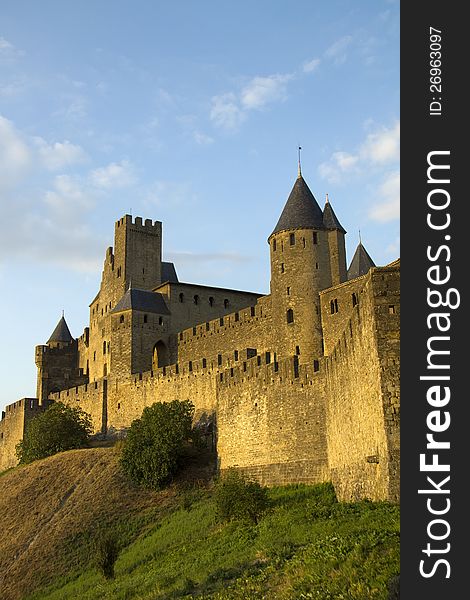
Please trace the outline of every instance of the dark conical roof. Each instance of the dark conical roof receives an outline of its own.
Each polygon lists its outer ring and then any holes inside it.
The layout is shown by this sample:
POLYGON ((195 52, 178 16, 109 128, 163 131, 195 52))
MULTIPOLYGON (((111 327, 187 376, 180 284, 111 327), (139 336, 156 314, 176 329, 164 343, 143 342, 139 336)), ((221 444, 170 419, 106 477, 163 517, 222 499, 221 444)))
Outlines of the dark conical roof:
POLYGON ((62 316, 47 343, 56 342, 63 342, 68 343, 74 340, 73 339, 64 317, 62 316))
POLYGON ((143 312, 152 312, 162 315, 166 315, 170 314, 162 295, 155 292, 134 288, 129 288, 122 297, 112 311, 114 313, 129 310, 135 310, 143 312))
POLYGON ((371 268, 376 266, 372 259, 369 255, 364 247, 361 242, 359 242, 352 260, 350 265, 348 269, 347 276, 348 280, 367 274, 370 269, 371 268))
POLYGON ((323 212, 323 224, 324 228, 332 230, 336 229, 340 231, 344 234, 346 234, 346 230, 343 228, 335 214, 333 209, 327 198, 323 212))
POLYGON ((284 230, 306 228, 323 229, 323 213, 316 200, 302 176, 299 175, 292 189, 276 226, 271 235, 284 230))

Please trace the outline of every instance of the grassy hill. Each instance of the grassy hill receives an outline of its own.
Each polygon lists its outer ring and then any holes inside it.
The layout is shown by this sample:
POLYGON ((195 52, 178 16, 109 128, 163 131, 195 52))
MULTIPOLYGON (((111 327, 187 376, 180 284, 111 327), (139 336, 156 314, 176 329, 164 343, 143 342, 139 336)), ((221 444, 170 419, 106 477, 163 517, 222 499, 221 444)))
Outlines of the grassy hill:
POLYGON ((129 599, 165 600, 170 598, 255 599, 304 599, 384 600, 388 598, 387 583, 399 572, 399 507, 383 503, 364 502, 353 504, 336 503, 330 486, 289 486, 270 489, 271 508, 258 525, 235 523, 222 524, 217 521, 211 491, 212 463, 191 458, 190 465, 172 486, 161 492, 145 491, 129 484, 120 472, 117 453, 113 448, 96 448, 66 452, 5 473, 0 479, 0 516, 3 534, 0 538, 0 596, 2 600, 129 599), (121 549, 116 565, 116 579, 107 582, 94 566, 94 541, 102 530, 113 531, 121 549))

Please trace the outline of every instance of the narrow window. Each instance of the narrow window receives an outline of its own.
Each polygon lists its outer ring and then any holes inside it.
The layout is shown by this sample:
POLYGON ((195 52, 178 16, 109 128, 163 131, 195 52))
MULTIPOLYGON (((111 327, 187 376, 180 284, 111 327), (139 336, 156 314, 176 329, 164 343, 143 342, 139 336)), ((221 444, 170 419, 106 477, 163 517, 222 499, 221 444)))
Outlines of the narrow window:
POLYGON ((221 366, 222 364, 222 355, 220 354, 218 354, 217 361, 218 366, 221 366))
POLYGON ((266 364, 270 364, 271 360, 271 356, 270 352, 266 352, 265 355, 265 360, 266 364))
POLYGON ((117 405, 117 409, 119 410, 121 405, 120 404, 119 402, 117 405))
POLYGON ((193 336, 197 335, 196 334, 196 327, 193 327, 192 332, 193 336))
POLYGON ((295 234, 293 233, 292 232, 289 236, 289 242, 291 246, 294 245, 295 245, 295 234))
POLYGON ((352 293, 352 305, 353 307, 357 305, 358 303, 357 295, 356 293, 352 293))
POLYGON ((273 251, 276 251, 276 241, 274 238, 273 243, 273 251))
POLYGON ((338 300, 336 299, 334 299, 330 301, 330 308, 331 314, 334 314, 338 312, 338 300))
POLYGON ((239 357, 239 353, 238 350, 235 350, 234 353, 234 360, 237 361, 238 361, 239 357))
POLYGON ((185 294, 181 293, 179 295, 179 302, 182 303, 184 302, 184 295, 185 294))
POLYGON ((159 319, 159 325, 163 325, 163 317, 160 316, 159 319))
POLYGON ((106 354, 106 343, 107 342, 103 341, 103 354, 106 354))
POLYGON ((255 316, 255 308, 253 305, 250 309, 250 313, 252 317, 255 316))
POLYGON ((203 358, 202 361, 202 367, 205 368, 207 367, 207 362, 206 358, 203 358))
POLYGON ((389 310, 389 314, 395 314, 395 306, 393 305, 389 305, 388 310, 389 310))
POLYGON ((183 339, 183 334, 184 333, 180 332, 179 337, 180 341, 184 340, 183 339))
POLYGON ((124 323, 124 315, 121 315, 120 318, 120 323, 124 323))
POLYGON ((313 244, 318 244, 318 236, 316 232, 313 232, 313 244))
POLYGON ((307 247, 306 246, 306 241, 304 237, 302 238, 303 248, 307 247))
POLYGON ((285 272, 285 268, 284 263, 281 263, 280 267, 281 273, 284 273, 285 272))
POLYGON ((210 325, 209 322, 206 322, 205 326, 206 330, 207 331, 211 330, 210 329, 210 325))
POLYGON ((149 322, 148 321, 148 315, 146 314, 144 314, 143 321, 145 323, 149 322))
POLYGON ((291 288, 289 287, 287 287, 287 295, 290 295, 291 292, 291 288))
POLYGON ((319 370, 319 362, 318 360, 314 360, 313 363, 313 368, 314 372, 318 372, 319 370))
POLYGON ((239 320, 239 314, 237 311, 234 316, 235 323, 236 322, 240 321, 239 320))
POLYGON ((192 372, 193 368, 192 363, 192 361, 189 361, 188 368, 189 368, 189 372, 192 372))
POLYGON ((194 304, 197 305, 199 304, 199 297, 198 295, 194 295, 194 304))
POLYGON ((294 313, 292 309, 288 309, 287 312, 286 316, 287 318, 287 323, 293 323, 294 321, 294 313))
POLYGON ((224 324, 224 319, 222 316, 219 320, 220 327, 221 326, 225 325, 224 324))
POLYGON ((93 360, 96 361, 96 351, 94 351, 93 360))
POLYGON ((338 310, 338 300, 336 299, 334 301, 335 311, 337 314, 338 310))
POLYGON ((226 310, 229 306, 229 301, 228 299, 224 299, 224 307, 226 310))
POLYGON ((300 348, 297 344, 296 349, 296 355, 300 355, 300 348))
POLYGON ((214 298, 211 296, 208 301, 209 301, 209 305, 212 307, 214 304, 214 298))

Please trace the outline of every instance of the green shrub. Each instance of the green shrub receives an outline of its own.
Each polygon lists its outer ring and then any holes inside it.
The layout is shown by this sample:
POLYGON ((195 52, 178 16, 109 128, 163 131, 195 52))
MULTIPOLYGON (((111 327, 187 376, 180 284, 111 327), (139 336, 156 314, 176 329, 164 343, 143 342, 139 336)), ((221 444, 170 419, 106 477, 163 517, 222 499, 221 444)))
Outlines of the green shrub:
POLYGON ((96 566, 106 579, 113 579, 115 575, 114 572, 114 566, 119 553, 119 549, 116 537, 110 532, 99 532, 94 544, 95 556, 95 562, 96 566))
POLYGON ((51 405, 46 411, 31 419, 27 425, 23 440, 16 445, 16 453, 20 464, 26 464, 52 455, 62 451, 87 446, 92 429, 91 421, 89 415, 79 408, 73 408, 58 402, 51 405))
POLYGON ((190 401, 175 401, 168 403, 156 403, 144 409, 141 418, 132 422, 121 454, 121 464, 126 474, 135 482, 152 489, 159 489, 171 480, 178 468, 185 442, 191 437, 191 429, 194 407, 190 401))
POLYGON ((263 487, 257 482, 246 480, 244 476, 234 469, 229 469, 225 475, 216 483, 215 492, 216 513, 219 519, 227 521, 238 520, 244 520, 257 524, 260 518, 269 506, 269 501, 267 493, 267 488, 263 487))

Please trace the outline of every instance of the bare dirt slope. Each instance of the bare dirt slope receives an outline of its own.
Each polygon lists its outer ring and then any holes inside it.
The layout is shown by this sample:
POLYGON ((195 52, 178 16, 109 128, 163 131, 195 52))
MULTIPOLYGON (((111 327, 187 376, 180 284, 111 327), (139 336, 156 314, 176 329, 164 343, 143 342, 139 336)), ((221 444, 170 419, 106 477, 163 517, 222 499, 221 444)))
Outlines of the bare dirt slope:
POLYGON ((168 504, 176 494, 174 487, 160 493, 143 490, 133 486, 126 481, 118 466, 118 457, 113 448, 93 448, 62 453, 11 471, 0 477, 0 599, 5 600, 18 600, 59 574, 64 574, 80 567, 81 555, 74 556, 75 540, 85 538, 89 539, 99 526, 115 522, 168 504))

